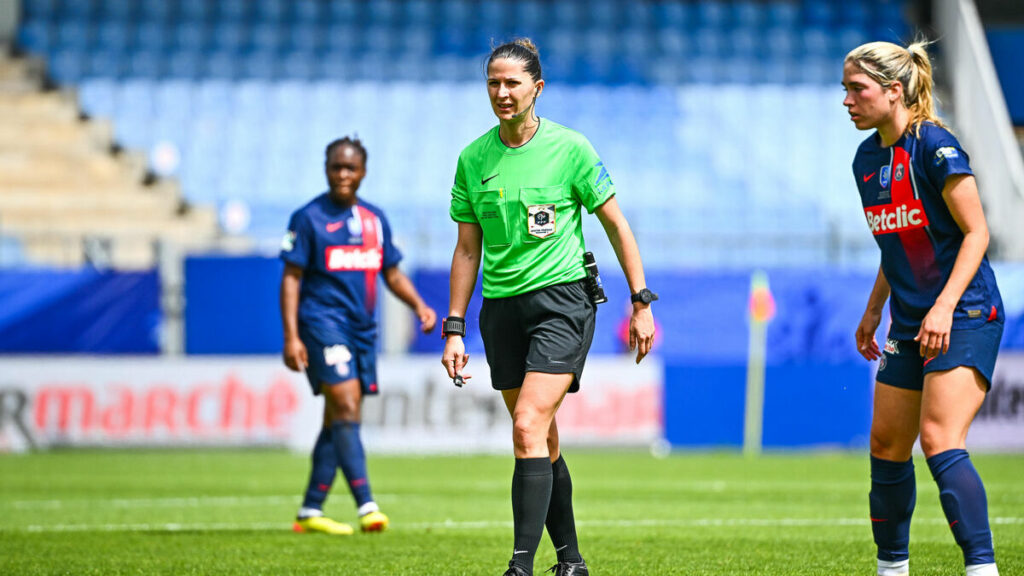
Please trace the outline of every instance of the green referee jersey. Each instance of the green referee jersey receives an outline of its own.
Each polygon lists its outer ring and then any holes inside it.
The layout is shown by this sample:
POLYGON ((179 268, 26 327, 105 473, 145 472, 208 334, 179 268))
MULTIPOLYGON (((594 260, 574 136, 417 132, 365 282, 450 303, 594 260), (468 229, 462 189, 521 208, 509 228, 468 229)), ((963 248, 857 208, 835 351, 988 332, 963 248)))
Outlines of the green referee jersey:
POLYGON ((582 134, 543 118, 536 133, 529 142, 519 148, 510 148, 500 140, 497 126, 466 147, 460 154, 449 213, 456 222, 479 223, 483 233, 483 297, 503 298, 581 279, 586 275, 583 266, 584 241, 582 233, 581 206, 591 213, 614 195, 614 184, 593 147, 582 134))

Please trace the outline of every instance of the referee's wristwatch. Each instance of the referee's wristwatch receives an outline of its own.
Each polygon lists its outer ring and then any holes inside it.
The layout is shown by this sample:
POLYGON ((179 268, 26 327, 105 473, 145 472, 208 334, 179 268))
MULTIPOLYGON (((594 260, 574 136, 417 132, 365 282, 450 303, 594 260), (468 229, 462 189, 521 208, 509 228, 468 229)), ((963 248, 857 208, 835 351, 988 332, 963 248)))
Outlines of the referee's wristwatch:
POLYGON ((658 295, 645 287, 636 293, 631 295, 630 299, 632 303, 638 303, 649 304, 654 301, 659 299, 658 295))
POLYGON ((461 337, 464 337, 466 333, 466 324, 464 318, 453 316, 444 318, 442 325, 442 338, 445 338, 450 335, 457 335, 461 337))

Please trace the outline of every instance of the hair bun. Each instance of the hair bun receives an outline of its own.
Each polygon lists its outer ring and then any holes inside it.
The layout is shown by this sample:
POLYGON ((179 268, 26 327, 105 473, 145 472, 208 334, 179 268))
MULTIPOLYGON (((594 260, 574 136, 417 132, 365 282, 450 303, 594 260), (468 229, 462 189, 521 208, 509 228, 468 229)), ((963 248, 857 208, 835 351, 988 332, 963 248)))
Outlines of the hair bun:
POLYGON ((513 43, 524 48, 525 48, 534 54, 539 56, 539 51, 535 44, 533 43, 531 39, 524 37, 516 38, 513 43))

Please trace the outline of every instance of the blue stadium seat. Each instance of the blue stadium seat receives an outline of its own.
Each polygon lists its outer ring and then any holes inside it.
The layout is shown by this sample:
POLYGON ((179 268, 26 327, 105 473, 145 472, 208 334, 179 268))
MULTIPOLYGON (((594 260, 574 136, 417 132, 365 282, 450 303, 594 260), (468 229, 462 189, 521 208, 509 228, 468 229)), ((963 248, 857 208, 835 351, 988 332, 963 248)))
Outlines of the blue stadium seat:
POLYGON ((204 78, 215 79, 229 80, 237 78, 241 73, 241 64, 238 56, 235 52, 231 51, 220 50, 206 54, 205 59, 205 69, 204 78))
POLYGON ((205 62, 207 55, 205 52, 189 49, 180 49, 173 52, 168 56, 166 64, 165 73, 168 78, 177 79, 195 80, 204 76, 206 67, 205 62))
POLYGON ((101 22, 97 27, 92 49, 95 50, 107 50, 122 51, 126 50, 131 43, 131 35, 128 28, 121 23, 111 22, 101 22))
POLYGON ((766 9, 763 4, 757 3, 750 0, 739 0, 730 5, 732 14, 731 19, 735 27, 740 28, 745 28, 751 31, 756 31, 760 29, 767 18, 766 9))
POLYGON ((236 21, 229 20, 217 21, 210 36, 211 40, 211 49, 229 53, 236 53, 242 51, 248 44, 248 37, 246 28, 244 24, 236 21))
POLYGON ((101 10, 100 18, 106 21, 122 22, 126 23, 131 21, 137 15, 137 2, 133 0, 105 0, 100 4, 101 10))
POLYGON ((836 5, 839 3, 834 4, 830 2, 803 2, 802 7, 804 24, 815 27, 828 27, 836 20, 836 5))
POLYGON ((60 5, 60 9, 56 17, 62 20, 70 20, 80 22, 89 22, 95 15, 97 11, 96 3, 92 0, 63 0, 60 5))
POLYGON ((430 54, 433 46, 434 40, 433 34, 431 30, 424 26, 417 26, 406 30, 402 33, 398 35, 397 44, 398 53, 410 55, 417 55, 424 64, 426 59, 424 56, 430 54))
POLYGON ((83 111, 92 116, 107 118, 112 118, 116 108, 117 86, 115 80, 105 79, 89 79, 81 83, 78 91, 79 105, 83 111))
POLYGON ((71 85, 78 83, 85 75, 87 62, 83 53, 75 50, 59 50, 51 54, 48 60, 48 68, 49 74, 58 84, 71 85))
POLYGON ((87 68, 84 74, 91 78, 119 79, 127 72, 128 57, 125 51, 113 49, 103 49, 90 52, 87 56, 88 60, 87 68))
POLYGON ((147 51, 139 50, 133 52, 128 63, 128 67, 127 74, 133 78, 158 79, 162 77, 164 73, 164 57, 157 51, 147 51))
POLYGON ((63 21, 57 26, 56 33, 56 44, 58 49, 65 50, 86 51, 91 43, 92 30, 88 24, 70 21, 63 21))
MULTIPOLYGON (((161 118, 166 118, 181 125, 183 130, 190 130, 189 124, 194 111, 193 98, 193 82, 186 80, 176 79, 178 80, 165 80, 158 83, 155 88, 154 103, 157 116, 161 118)), ((175 141, 182 147, 185 143, 185 139, 175 141)))
POLYGON ((294 79, 311 80, 317 78, 318 68, 316 60, 320 56, 312 52, 298 51, 295 51, 284 54, 279 61, 279 73, 282 78, 294 79))
POLYGON ((216 18, 221 22, 230 22, 238 24, 242 23, 248 20, 251 3, 247 0, 219 0, 214 4, 218 7, 216 18))
POLYGON ((684 31, 693 26, 695 21, 695 17, 691 11, 691 5, 687 3, 667 2, 657 2, 652 5, 653 15, 653 20, 658 27, 663 30, 671 29, 673 30, 684 31))
POLYGON ((324 42, 324 50, 332 53, 349 55, 354 53, 360 43, 357 28, 349 23, 333 22, 328 26, 324 42))
POLYGON ((787 0, 776 0, 767 3, 765 8, 766 26, 783 28, 794 28, 799 24, 800 18, 800 9, 798 3, 787 0))
POLYGON ((286 29, 277 23, 261 23, 253 27, 251 31, 250 42, 250 46, 254 51, 273 52, 279 51, 283 47, 286 33, 286 29))
POLYGON ((466 0, 441 0, 438 10, 437 23, 443 27, 452 28, 463 28, 468 26, 473 16, 472 5, 466 0))
POLYGON ((338 81, 347 81, 356 78, 356 72, 353 68, 353 60, 350 53, 346 51, 342 52, 332 51, 328 50, 321 54, 315 64, 316 68, 316 77, 327 80, 338 81))
POLYGON ((430 0, 408 0, 401 5, 404 7, 404 13, 400 19, 407 24, 413 24, 423 26, 429 28, 434 22, 434 11, 435 9, 434 2, 430 0))
POLYGON ((705 28, 718 29, 723 29, 728 23, 728 10, 726 5, 719 0, 707 0, 696 4, 696 11, 695 15, 697 25, 705 28))
POLYGON ((150 21, 171 24, 174 2, 155 2, 142 0, 137 3, 138 12, 136 18, 142 21, 150 21))
POLYGON ((179 21, 183 22, 198 23, 205 22, 210 19, 213 3, 206 0, 178 0, 179 10, 179 21))
POLYGON ((286 19, 289 15, 289 4, 282 0, 262 0, 254 3, 254 21, 269 24, 276 24, 286 19))
POLYGON ((297 21, 293 23, 286 33, 285 45, 292 51, 309 53, 311 58, 316 57, 316 54, 324 50, 325 42, 325 27, 315 24, 302 23, 297 21))
POLYGON ((351 26, 357 25, 361 25, 365 23, 360 3, 355 0, 337 0, 326 4, 327 11, 326 18, 331 23, 344 23, 351 26))
POLYGON ((24 18, 26 22, 35 23, 49 23, 56 19, 58 8, 58 0, 33 0, 21 2, 21 8, 24 12, 24 18))
POLYGON ((161 22, 157 21, 144 21, 139 24, 136 30, 136 35, 135 50, 161 52, 165 50, 170 43, 170 31, 168 26, 161 22))
POLYGON ((302 26, 307 26, 317 24, 321 22, 323 11, 323 4, 317 0, 293 0, 292 5, 294 24, 302 26))
POLYGON ((19 29, 17 39, 18 46, 22 49, 33 54, 39 55, 47 53, 55 49, 54 33, 50 24, 46 22, 38 20, 34 20, 25 24, 19 29))
POLYGON ((183 21, 174 26, 172 34, 173 38, 169 41, 177 50, 194 51, 201 51, 206 50, 210 43, 210 35, 206 24, 198 21, 183 21))
POLYGON ((367 23, 372 26, 375 25, 388 27, 395 23, 398 19, 400 8, 396 2, 366 2, 363 7, 367 23))
POLYGON ((390 27, 375 24, 363 30, 362 38, 357 47, 361 53, 373 56, 386 56, 394 52, 395 45, 397 40, 396 36, 390 27))

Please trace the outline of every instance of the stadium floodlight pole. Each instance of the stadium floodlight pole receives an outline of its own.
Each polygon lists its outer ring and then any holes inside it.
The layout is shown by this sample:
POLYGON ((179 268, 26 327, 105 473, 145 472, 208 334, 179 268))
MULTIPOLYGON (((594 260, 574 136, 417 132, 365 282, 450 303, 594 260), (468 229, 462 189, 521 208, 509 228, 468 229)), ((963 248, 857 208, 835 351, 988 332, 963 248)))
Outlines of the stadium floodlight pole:
POLYGON ((749 316, 750 324, 748 352, 743 453, 751 457, 759 455, 762 449, 766 346, 767 325, 775 313, 775 303, 769 288, 768 277, 763 270, 755 270, 752 275, 749 303, 749 316))

